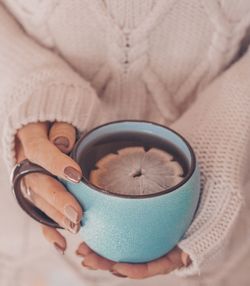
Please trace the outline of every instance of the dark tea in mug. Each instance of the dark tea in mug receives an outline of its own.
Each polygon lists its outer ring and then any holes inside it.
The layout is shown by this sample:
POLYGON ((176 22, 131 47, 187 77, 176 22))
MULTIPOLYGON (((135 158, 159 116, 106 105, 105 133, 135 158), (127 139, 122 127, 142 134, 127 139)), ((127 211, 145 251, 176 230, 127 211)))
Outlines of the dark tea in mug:
POLYGON ((178 184, 181 180, 185 178, 188 172, 189 165, 185 156, 179 148, 170 142, 156 135, 148 133, 140 134, 136 132, 117 132, 119 133, 105 135, 101 136, 90 144, 86 146, 79 156, 80 165, 87 180, 95 186, 114 193, 131 194, 141 194, 156 193, 164 190, 178 184), (174 172, 178 172, 181 167, 182 170, 173 181, 174 172), (139 168, 139 162, 136 161, 136 158, 143 162, 139 168), (101 170, 95 171, 98 167, 98 163, 101 170), (172 169, 171 177, 167 176, 172 169), (167 158, 171 155, 171 160, 167 158), (175 165, 177 169, 173 168, 175 165), (142 182, 144 185, 142 188, 142 182))

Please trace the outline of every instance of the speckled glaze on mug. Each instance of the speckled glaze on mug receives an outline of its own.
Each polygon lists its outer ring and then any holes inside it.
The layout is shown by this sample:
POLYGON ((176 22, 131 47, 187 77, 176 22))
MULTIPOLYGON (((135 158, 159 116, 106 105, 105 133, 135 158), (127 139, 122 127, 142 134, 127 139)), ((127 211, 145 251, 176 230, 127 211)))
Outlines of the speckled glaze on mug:
POLYGON ((159 193, 140 196, 133 196, 109 193, 92 185, 84 177, 80 183, 76 184, 60 179, 70 192, 75 196, 82 206, 84 210, 84 215, 81 222, 82 226, 80 230, 80 235, 90 248, 102 256, 112 260, 121 262, 140 263, 150 261, 160 257, 170 251, 181 239, 192 221, 198 204, 200 192, 200 177, 199 168, 195 158, 194 152, 188 142, 181 136, 174 131, 161 125, 150 122, 142 121, 129 121, 117 121, 102 125, 90 131, 79 140, 73 150, 71 157, 78 162, 81 161, 79 157, 83 149, 89 144, 105 134, 115 135, 120 132, 132 132, 152 134, 156 135, 171 142, 181 150, 186 157, 189 165, 189 170, 187 176, 177 185, 170 189, 159 193))

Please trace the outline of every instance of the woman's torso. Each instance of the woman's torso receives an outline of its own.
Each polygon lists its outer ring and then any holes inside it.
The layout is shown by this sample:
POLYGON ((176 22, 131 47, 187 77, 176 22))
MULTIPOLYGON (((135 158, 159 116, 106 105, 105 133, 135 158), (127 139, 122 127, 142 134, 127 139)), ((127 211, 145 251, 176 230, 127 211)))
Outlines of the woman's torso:
POLYGON ((60 55, 66 61, 84 78, 90 82, 97 92, 100 99, 102 112, 101 118, 93 118, 93 125, 107 120, 128 118, 133 119, 145 119, 165 124, 169 124, 179 117, 194 99, 197 93, 201 90, 229 65, 238 56, 241 46, 241 42, 245 35, 250 22, 250 2, 232 0, 228 1, 218 0, 205 1, 195 0, 136 0, 95 0, 91 1, 75 0, 71 1, 63 0, 42 1, 38 0, 4 0, 5 4, 23 26, 27 33, 31 35, 40 44, 60 55))

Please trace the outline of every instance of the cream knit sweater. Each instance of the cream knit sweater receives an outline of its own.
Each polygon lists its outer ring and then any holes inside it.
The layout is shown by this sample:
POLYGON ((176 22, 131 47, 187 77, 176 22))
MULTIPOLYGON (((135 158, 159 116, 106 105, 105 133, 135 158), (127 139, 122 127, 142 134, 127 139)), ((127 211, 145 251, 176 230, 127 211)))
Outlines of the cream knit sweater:
POLYGON ((250 53, 245 51, 248 43, 247 31, 250 26, 250 1, 240 0, 102 0, 49 0, 0 0, 0 116, 5 118, 2 130, 2 140, 5 158, 9 171, 15 163, 14 138, 17 129, 29 122, 52 120, 64 121, 74 124, 82 133, 102 123, 119 119, 143 119, 157 122, 172 127, 184 135, 190 141, 196 152, 202 173, 202 196, 196 217, 179 246, 191 255, 193 263, 188 268, 175 271, 180 275, 196 274, 207 264, 212 262, 225 247, 237 217, 245 200, 243 185, 249 180, 250 106, 250 53))

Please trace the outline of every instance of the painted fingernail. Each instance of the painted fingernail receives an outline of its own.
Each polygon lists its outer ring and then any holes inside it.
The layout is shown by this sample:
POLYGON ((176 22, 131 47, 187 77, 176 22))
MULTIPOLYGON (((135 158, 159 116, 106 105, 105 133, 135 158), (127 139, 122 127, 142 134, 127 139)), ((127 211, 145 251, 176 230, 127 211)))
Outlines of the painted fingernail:
POLYGON ((85 257, 87 254, 83 253, 78 250, 76 250, 75 253, 77 256, 85 257))
POLYGON ((67 179, 75 183, 81 182, 80 181, 82 176, 80 172, 74 168, 70 166, 69 166, 64 169, 64 174, 66 178, 67 179))
POLYGON ((55 242, 54 241, 54 246, 55 248, 60 254, 64 255, 64 253, 65 249, 60 246, 60 245, 55 242))
POLYGON ((66 227, 71 233, 75 234, 79 231, 80 227, 80 225, 78 224, 76 224, 71 221, 67 218, 64 218, 64 222, 66 227))
POLYGON ((63 146, 64 148, 68 148, 70 143, 69 142, 68 138, 67 138, 63 136, 60 136, 56 138, 55 137, 54 141, 53 141, 55 145, 59 146, 63 146))
POLYGON ((77 250, 76 249, 75 254, 78 256, 84 257, 84 255, 77 250))
POLYGON ((90 270, 96 270, 96 269, 89 266, 84 263, 84 260, 81 264, 86 268, 88 268, 90 270))
POLYGON ((78 222, 79 224, 80 218, 78 212, 76 211, 74 207, 70 205, 66 205, 64 208, 64 211, 67 217, 73 222, 77 224, 78 222))
POLYGON ((119 273, 120 272, 118 272, 114 270, 110 270, 111 273, 115 276, 122 278, 127 278, 127 276, 119 273))

